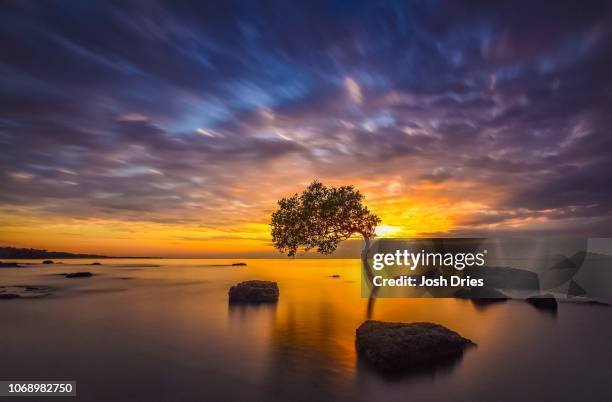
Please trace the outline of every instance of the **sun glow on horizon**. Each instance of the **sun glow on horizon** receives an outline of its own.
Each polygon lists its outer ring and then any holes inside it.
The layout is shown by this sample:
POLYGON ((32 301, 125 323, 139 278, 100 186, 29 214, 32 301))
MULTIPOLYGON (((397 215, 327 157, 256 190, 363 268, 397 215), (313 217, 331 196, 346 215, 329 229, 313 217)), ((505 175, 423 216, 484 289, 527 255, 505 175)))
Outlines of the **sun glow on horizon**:
MULTIPOLYGON (((268 183, 268 191, 258 191, 250 179, 230 188, 234 202, 216 204, 212 207, 190 206, 175 210, 161 210, 160 214, 119 214, 85 217, 72 217, 25 207, 11 210, 0 210, 0 220, 3 230, 0 234, 0 245, 41 248, 49 250, 118 256, 204 257, 259 256, 279 256, 271 241, 269 218, 279 198, 301 191, 305 184, 293 178, 293 184, 274 187, 273 183, 268 183)), ((404 238, 442 236, 450 235, 457 228, 465 227, 464 222, 469 222, 469 217, 489 211, 500 196, 493 191, 478 193, 478 199, 471 196, 472 183, 457 181, 446 183, 417 182, 409 185, 393 177, 386 180, 370 179, 335 180, 331 178, 321 178, 324 183, 334 186, 344 185, 351 182, 364 194, 366 206, 382 220, 375 233, 377 237, 404 238)), ((520 227, 522 219, 518 217, 510 222, 520 227)), ((199 194, 201 188, 194 188, 191 194, 199 194)))

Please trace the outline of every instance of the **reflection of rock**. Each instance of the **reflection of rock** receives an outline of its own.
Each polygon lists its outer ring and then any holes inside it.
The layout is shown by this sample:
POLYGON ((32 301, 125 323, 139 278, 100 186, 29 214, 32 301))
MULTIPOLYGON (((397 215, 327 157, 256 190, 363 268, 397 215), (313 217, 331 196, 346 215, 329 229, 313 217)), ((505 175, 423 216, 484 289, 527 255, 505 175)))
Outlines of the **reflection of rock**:
POLYGON ((44 264, 52 264, 55 263, 51 260, 45 260, 41 263, 44 264))
POLYGON ((464 338, 457 333, 437 324, 431 323, 399 323, 368 320, 361 324, 356 333, 356 346, 358 354, 373 366, 383 371, 406 370, 423 368, 446 362, 461 356, 465 348, 474 344, 471 340, 464 338))
POLYGON ((69 273, 64 276, 67 278, 80 278, 91 277, 94 275, 90 272, 76 272, 72 273, 69 273))
POLYGON ((537 273, 527 270, 509 267, 466 267, 464 271, 465 274, 477 279, 482 278, 487 286, 489 287, 505 289, 531 289, 535 290, 539 289, 539 281, 537 273))
POLYGON ((0 262, 0 267, 8 268, 15 267, 20 267, 20 265, 18 263, 14 262, 0 262))
POLYGON ((462 288, 457 290, 453 295, 457 298, 469 299, 476 303, 481 303, 483 304, 488 303, 503 302, 509 299, 509 297, 503 293, 493 288, 483 287, 476 287, 472 288, 462 288))
POLYGON ((256 280, 252 280, 239 283, 236 285, 231 287, 229 291, 229 302, 235 302, 260 303, 277 302, 279 295, 279 290, 276 282, 256 280))
POLYGON ((557 301, 553 294, 546 293, 548 294, 536 295, 527 298, 526 301, 535 307, 539 309, 544 309, 553 311, 557 311, 557 301))
POLYGON ((235 266, 246 266, 247 264, 243 262, 239 262, 237 263, 233 263, 230 265, 235 266))

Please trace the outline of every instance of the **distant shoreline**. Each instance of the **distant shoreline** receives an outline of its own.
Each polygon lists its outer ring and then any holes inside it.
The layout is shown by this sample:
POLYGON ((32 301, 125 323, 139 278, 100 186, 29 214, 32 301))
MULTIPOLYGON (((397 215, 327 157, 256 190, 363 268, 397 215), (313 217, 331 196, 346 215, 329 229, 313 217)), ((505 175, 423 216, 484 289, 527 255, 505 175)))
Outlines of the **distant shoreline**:
POLYGON ((9 260, 7 259, 14 260, 26 260, 49 259, 109 259, 166 259, 169 257, 152 257, 148 256, 144 257, 132 256, 86 256, 87 257, 79 256, 62 256, 40 257, 6 257, 2 256, 0 259, 9 260))
POLYGON ((111 258, 116 259, 146 259, 161 258, 159 257, 148 257, 125 256, 108 256, 92 254, 85 254, 56 251, 49 251, 44 249, 24 248, 19 248, 6 246, 2 246, 0 249, 0 259, 78 259, 107 259, 111 258))

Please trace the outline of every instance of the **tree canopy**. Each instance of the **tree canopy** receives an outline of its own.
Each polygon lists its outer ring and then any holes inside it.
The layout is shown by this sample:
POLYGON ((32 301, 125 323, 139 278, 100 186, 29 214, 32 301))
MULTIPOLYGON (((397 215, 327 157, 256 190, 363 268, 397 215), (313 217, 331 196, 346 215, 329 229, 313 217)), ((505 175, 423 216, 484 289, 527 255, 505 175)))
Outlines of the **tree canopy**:
POLYGON ((363 204, 364 196, 352 186, 328 187, 317 181, 313 181, 301 194, 295 194, 291 197, 278 200, 278 209, 273 213, 271 222, 273 243, 276 248, 289 256, 293 256, 300 250, 307 251, 314 249, 323 254, 332 254, 336 249, 338 244, 356 234, 362 235, 366 240, 375 236, 375 227, 382 221, 363 204))

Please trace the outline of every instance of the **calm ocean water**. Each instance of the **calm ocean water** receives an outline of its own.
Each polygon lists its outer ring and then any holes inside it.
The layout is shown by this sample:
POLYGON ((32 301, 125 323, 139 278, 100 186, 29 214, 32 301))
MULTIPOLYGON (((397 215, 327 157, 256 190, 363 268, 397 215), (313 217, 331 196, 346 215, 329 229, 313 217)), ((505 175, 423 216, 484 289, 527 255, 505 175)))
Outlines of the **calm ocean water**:
POLYGON ((63 265, 33 265, 29 268, 0 268, 0 286, 48 286, 52 295, 35 299, 0 300, 0 380, 77 380, 78 401, 439 401, 610 400, 609 380, 612 376, 612 307, 560 304, 557 315, 542 312, 519 300, 482 307, 463 300, 441 299, 379 299, 375 306, 373 319, 410 322, 431 321, 444 325, 477 342, 454 366, 390 379, 380 376, 357 361, 354 344, 355 329, 366 319, 366 300, 360 297, 359 260, 245 260, 247 267, 217 266, 238 260, 113 259, 100 261, 102 266, 87 265, 95 260, 63 260, 63 265), (226 293, 233 283, 250 279, 275 280, 281 287, 278 305, 229 307, 226 293), (67 279, 57 274, 87 270, 96 274, 93 278, 67 279))

